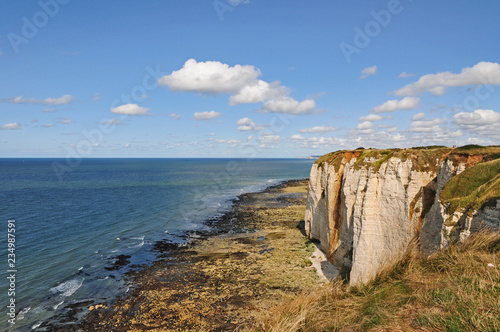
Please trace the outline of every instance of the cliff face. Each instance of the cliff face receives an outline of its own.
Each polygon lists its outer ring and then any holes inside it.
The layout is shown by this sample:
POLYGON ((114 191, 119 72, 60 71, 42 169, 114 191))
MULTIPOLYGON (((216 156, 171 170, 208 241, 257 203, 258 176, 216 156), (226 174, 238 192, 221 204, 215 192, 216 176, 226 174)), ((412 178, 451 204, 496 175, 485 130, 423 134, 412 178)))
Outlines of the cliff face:
POLYGON ((447 206, 440 198, 440 194, 447 182, 467 168, 481 162, 485 157, 477 158, 450 157, 451 149, 441 148, 429 150, 366 150, 344 151, 324 156, 313 165, 311 170, 305 224, 307 234, 312 239, 319 240, 330 261, 341 269, 341 273, 349 277, 351 284, 365 283, 373 279, 380 270, 396 261, 404 254, 409 243, 414 239, 418 239, 424 253, 430 253, 447 245, 451 240, 464 238, 486 221, 490 226, 498 228, 498 217, 500 213, 500 204, 481 209, 472 213, 466 210, 455 212, 451 218, 447 213, 447 206))

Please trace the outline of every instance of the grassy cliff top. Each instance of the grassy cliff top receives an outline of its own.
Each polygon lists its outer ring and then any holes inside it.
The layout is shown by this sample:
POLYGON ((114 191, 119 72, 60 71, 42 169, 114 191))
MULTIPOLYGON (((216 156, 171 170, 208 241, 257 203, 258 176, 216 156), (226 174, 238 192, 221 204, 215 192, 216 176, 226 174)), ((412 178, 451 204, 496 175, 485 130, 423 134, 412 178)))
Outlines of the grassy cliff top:
POLYGON ((475 211, 486 204, 491 204, 496 205, 496 200, 500 198, 500 158, 494 160, 480 163, 463 171, 462 173, 450 179, 440 193, 440 198, 444 204, 448 204, 447 213, 451 214, 461 210, 475 211))
POLYGON ((411 159, 414 170, 426 172, 437 172, 440 163, 447 158, 456 164, 461 163, 465 163, 468 167, 484 161, 496 160, 500 158, 500 146, 489 146, 468 145, 458 148, 451 148, 443 146, 434 146, 416 147, 405 149, 369 149, 359 148, 355 150, 342 150, 330 153, 321 157, 315 162, 320 168, 326 164, 333 165, 337 171, 343 161, 348 162, 355 157, 355 168, 368 167, 372 167, 376 172, 383 163, 393 157, 398 158, 404 161, 411 159))

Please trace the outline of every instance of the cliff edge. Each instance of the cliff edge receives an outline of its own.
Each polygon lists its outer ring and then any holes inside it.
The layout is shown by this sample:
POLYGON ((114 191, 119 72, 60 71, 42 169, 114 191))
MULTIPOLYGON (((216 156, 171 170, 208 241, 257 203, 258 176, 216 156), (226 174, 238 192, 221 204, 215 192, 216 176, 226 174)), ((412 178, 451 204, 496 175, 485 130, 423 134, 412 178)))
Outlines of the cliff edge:
POLYGON ((311 239, 319 241, 328 258, 352 284, 366 283, 373 279, 381 270, 400 259, 412 241, 417 241, 423 253, 427 255, 446 247, 452 242, 462 241, 472 233, 483 227, 499 229, 500 211, 500 146, 483 147, 470 145, 454 149, 443 147, 429 147, 385 150, 363 149, 330 153, 319 158, 311 168, 305 222, 306 233, 311 239))

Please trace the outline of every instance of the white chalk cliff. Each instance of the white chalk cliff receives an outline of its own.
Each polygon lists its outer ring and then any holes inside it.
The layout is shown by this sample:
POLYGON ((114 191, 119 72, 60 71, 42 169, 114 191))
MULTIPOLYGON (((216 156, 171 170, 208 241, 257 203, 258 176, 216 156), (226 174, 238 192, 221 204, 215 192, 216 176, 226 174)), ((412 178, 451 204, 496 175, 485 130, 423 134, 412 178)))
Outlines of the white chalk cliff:
POLYGON ((306 234, 312 239, 319 241, 330 262, 340 268, 343 275, 349 278, 351 284, 366 283, 373 279, 383 268, 392 264, 402 257, 411 241, 417 240, 423 253, 428 254, 446 246, 451 239, 462 240, 485 224, 493 228, 499 228, 500 200, 497 205, 485 207, 473 212, 460 211, 447 216, 446 206, 440 199, 440 192, 448 181, 468 167, 482 161, 483 157, 460 157, 450 158, 451 149, 443 148, 431 150, 364 150, 342 151, 322 157, 311 168, 305 223, 306 234))

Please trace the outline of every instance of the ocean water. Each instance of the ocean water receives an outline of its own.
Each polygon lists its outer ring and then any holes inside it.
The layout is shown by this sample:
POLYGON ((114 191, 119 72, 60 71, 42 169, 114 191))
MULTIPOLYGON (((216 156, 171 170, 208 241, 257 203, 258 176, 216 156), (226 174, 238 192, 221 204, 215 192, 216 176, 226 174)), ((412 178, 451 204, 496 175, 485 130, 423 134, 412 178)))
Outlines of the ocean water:
POLYGON ((156 241, 165 239, 182 244, 187 233, 206 228, 205 221, 229 209, 234 198, 243 193, 258 191, 284 180, 308 178, 312 160, 300 159, 85 159, 68 167, 65 159, 0 159, 0 234, 1 269, 0 288, 0 300, 3 307, 0 318, 0 329, 20 331, 36 330, 41 323, 62 312, 69 305, 85 301, 111 299, 128 291, 129 285, 124 283, 121 275, 133 266, 151 262, 154 258, 153 246, 156 241), (8 235, 8 220, 15 220, 15 296, 9 296, 8 235), (15 298, 16 323, 13 327, 7 322, 10 298, 15 298), (115 265, 121 254, 131 256, 124 266, 115 265), (63 172, 53 164, 66 165, 63 172))

